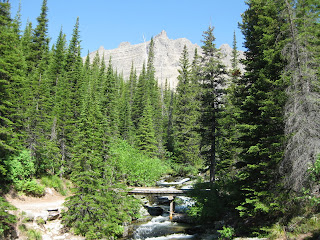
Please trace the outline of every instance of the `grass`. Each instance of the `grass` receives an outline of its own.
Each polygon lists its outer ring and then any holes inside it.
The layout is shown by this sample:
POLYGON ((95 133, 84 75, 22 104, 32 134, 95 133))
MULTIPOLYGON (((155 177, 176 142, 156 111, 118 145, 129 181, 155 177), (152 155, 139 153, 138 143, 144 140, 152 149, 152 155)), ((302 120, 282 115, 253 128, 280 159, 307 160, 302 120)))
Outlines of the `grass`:
POLYGON ((38 231, 34 229, 28 229, 26 225, 24 224, 20 224, 18 227, 19 230, 26 235, 28 240, 42 240, 42 234, 38 231))
POLYGON ((310 216, 306 217, 299 216, 294 218, 285 226, 282 225, 278 223, 274 224, 271 228, 265 229, 269 234, 268 235, 268 239, 296 239, 300 237, 298 236, 308 235, 308 237, 302 239, 318 239, 318 238, 320 234, 320 214, 315 214, 310 216))
POLYGON ((36 230, 32 229, 29 229, 27 233, 28 239, 29 240, 42 240, 42 236, 41 233, 36 230))
POLYGON ((70 187, 70 183, 67 181, 62 179, 55 175, 50 175, 46 176, 43 176, 41 179, 41 184, 42 184, 47 187, 53 188, 61 194, 61 195, 66 196, 69 192, 70 187))

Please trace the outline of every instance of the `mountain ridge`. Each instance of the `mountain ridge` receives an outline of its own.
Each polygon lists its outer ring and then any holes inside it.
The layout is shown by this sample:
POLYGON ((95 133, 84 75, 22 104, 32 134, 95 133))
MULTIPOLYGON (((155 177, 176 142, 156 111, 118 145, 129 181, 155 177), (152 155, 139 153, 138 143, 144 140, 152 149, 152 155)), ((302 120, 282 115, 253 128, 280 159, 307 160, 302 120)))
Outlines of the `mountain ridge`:
MULTIPOLYGON (((163 30, 153 38, 154 42, 154 59, 155 75, 160 86, 164 86, 166 78, 171 89, 176 88, 178 82, 177 77, 178 77, 179 61, 185 44, 188 50, 190 63, 192 62, 195 50, 197 47, 199 55, 201 55, 201 47, 196 44, 194 44, 189 40, 185 38, 172 39, 168 38, 166 31, 163 30)), ((100 58, 104 57, 106 64, 108 65, 110 57, 113 68, 120 74, 122 74, 125 80, 129 79, 132 63, 139 76, 144 62, 147 63, 148 51, 149 41, 132 45, 130 42, 121 42, 117 48, 113 49, 106 49, 102 46, 97 50, 90 53, 89 54, 90 61, 91 63, 98 52, 100 58)), ((232 48, 227 44, 220 45, 221 59, 227 68, 231 68, 231 60, 232 48)), ((239 58, 243 58, 243 52, 238 50, 239 58)))

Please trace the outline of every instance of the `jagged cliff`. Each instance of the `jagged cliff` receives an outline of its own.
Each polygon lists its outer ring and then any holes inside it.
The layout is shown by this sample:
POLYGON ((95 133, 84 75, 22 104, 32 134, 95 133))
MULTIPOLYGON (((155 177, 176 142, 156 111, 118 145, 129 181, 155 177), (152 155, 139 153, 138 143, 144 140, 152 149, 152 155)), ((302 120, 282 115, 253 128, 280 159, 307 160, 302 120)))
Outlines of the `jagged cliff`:
MULTIPOLYGON (((192 62, 195 50, 195 48, 198 48, 198 53, 201 54, 201 48, 196 44, 194 44, 186 38, 174 39, 169 39, 166 32, 164 31, 154 37, 154 50, 155 54, 154 65, 156 72, 156 78, 158 79, 159 85, 164 85, 166 78, 171 88, 175 88, 177 84, 177 78, 178 74, 179 62, 184 45, 186 45, 189 52, 190 62, 192 62)), ((111 58, 113 67, 118 73, 123 74, 124 79, 128 79, 130 74, 131 65, 134 64, 134 67, 137 71, 138 75, 142 69, 143 63, 147 61, 149 41, 143 43, 132 45, 128 42, 120 43, 119 47, 115 49, 107 50, 102 46, 96 51, 90 53, 89 55, 91 62, 98 51, 100 57, 104 56, 107 65, 111 56, 111 58)), ((223 63, 228 67, 230 67, 230 63, 232 48, 227 44, 223 44, 220 48, 223 63)), ((239 57, 243 59, 243 52, 239 52, 239 57)))

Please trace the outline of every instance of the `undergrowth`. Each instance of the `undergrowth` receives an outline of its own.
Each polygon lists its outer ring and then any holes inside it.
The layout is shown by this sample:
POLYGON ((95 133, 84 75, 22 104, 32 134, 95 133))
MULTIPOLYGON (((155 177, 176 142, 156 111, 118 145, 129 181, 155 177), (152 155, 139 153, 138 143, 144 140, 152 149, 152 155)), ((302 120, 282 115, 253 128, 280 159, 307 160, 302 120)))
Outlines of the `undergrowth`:
POLYGON ((55 175, 50 175, 46 176, 43 176, 41 179, 41 184, 42 184, 47 187, 53 188, 62 195, 65 196, 70 192, 70 182, 67 181, 62 179, 55 175))

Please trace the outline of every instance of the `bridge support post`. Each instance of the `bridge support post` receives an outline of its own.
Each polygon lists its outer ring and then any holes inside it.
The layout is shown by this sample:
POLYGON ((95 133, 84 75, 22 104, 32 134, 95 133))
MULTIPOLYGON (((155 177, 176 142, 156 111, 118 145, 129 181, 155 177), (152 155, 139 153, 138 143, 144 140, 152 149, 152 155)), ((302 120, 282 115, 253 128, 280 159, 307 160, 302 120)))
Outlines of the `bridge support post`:
POLYGON ((170 208, 169 219, 172 220, 173 218, 173 214, 175 209, 174 202, 174 198, 176 197, 172 196, 169 196, 168 199, 170 202, 170 208))

